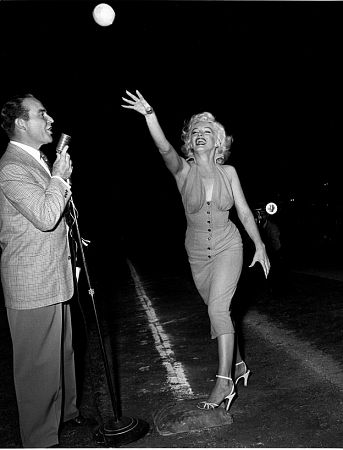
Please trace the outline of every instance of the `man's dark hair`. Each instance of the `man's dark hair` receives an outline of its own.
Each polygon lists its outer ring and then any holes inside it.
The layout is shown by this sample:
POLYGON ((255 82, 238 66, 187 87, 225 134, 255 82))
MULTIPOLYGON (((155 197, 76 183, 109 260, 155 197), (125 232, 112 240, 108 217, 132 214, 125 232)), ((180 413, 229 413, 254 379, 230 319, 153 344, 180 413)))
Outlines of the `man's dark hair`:
POLYGON ((25 120, 29 120, 29 110, 23 106, 23 101, 27 98, 36 98, 31 94, 24 94, 24 95, 13 97, 5 103, 1 111, 1 126, 6 133, 10 139, 14 133, 15 119, 20 118, 25 120))

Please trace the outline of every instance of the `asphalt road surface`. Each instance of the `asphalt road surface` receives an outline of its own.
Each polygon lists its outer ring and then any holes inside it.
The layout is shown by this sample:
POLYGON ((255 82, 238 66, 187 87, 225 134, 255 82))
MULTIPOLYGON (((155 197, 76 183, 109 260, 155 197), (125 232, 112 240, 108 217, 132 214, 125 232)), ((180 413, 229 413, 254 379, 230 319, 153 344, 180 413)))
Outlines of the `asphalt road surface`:
MULTIPOLYGON (((230 409, 231 422, 221 426, 197 429, 191 432, 175 432, 163 436, 156 427, 155 414, 176 402, 190 403, 197 399, 206 397, 214 384, 217 364, 216 343, 210 339, 207 312, 194 286, 185 260, 149 263, 143 258, 128 258, 124 254, 115 265, 109 265, 101 272, 94 270, 95 298, 116 395, 115 411, 122 417, 137 418, 149 423, 149 433, 122 447, 252 447, 313 447, 338 448, 343 446, 343 348, 342 339, 343 317, 343 281, 337 268, 304 267, 300 270, 285 269, 276 288, 269 285, 263 278, 259 269, 244 269, 240 285, 233 306, 233 312, 246 361, 252 373, 247 387, 239 385, 238 394, 230 409)), ((75 346, 79 369, 80 389, 83 393, 80 406, 84 415, 95 418, 100 425, 114 417, 91 301, 87 293, 87 283, 80 277, 80 298, 83 314, 75 300, 75 346)), ((1 423, 0 448, 20 447, 15 397, 12 378, 10 338, 8 332, 5 311, 2 306, 0 315, 1 325, 1 423)), ((92 437, 96 427, 66 428, 61 431, 61 447, 104 447, 108 445, 95 442, 92 437)))

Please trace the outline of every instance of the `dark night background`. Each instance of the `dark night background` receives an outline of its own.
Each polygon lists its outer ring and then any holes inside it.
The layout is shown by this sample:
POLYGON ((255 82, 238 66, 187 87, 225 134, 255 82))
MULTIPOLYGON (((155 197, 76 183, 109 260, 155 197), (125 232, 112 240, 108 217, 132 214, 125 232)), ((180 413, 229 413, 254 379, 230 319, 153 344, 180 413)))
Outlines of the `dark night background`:
MULTIPOLYGON (((79 210, 82 234, 94 243, 96 258, 113 256, 122 242, 152 258, 164 247, 166 256, 177 246, 182 247, 185 224, 181 200, 173 179, 166 169, 148 134, 143 116, 120 107, 125 90, 139 89, 154 108, 168 138, 177 149, 181 146, 180 133, 185 119, 204 110, 212 112, 235 138, 229 163, 237 168, 249 205, 253 208, 274 200, 280 208, 274 219, 279 222, 290 247, 305 249, 323 241, 339 249, 342 224, 341 174, 342 74, 342 2, 300 2, 138 1, 108 2, 116 11, 116 19, 111 27, 99 27, 92 18, 92 10, 99 2, 75 1, 0 1, 1 77, 0 104, 18 92, 31 92, 42 101, 55 121, 54 132, 55 144, 61 131, 72 135, 70 150, 74 164, 73 195, 79 210)), ((3 132, 0 139, 1 148, 5 148, 7 139, 3 132)), ((54 145, 45 151, 54 159, 54 145)))

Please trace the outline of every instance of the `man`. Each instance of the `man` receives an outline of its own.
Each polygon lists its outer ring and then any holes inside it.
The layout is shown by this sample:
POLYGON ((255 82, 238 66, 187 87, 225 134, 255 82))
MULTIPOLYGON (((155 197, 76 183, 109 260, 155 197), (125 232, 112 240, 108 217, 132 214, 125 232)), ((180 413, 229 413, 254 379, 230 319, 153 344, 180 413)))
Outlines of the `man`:
POLYGON ((13 358, 14 380, 18 407, 21 438, 24 447, 47 447, 59 445, 58 433, 61 422, 77 418, 79 414, 76 404, 76 387, 69 304, 67 302, 73 296, 73 275, 67 228, 64 216, 65 209, 71 196, 71 190, 67 181, 72 173, 72 165, 66 145, 55 160, 51 172, 40 149, 42 145, 52 142, 52 119, 40 101, 30 94, 14 98, 4 105, 1 112, 2 126, 10 140, 5 153, 0 160, 0 245, 2 250, 1 261, 1 278, 13 347, 13 358))
POLYGON ((258 211, 258 216, 257 220, 261 236, 265 245, 272 264, 268 284, 270 294, 276 294, 280 293, 284 283, 284 273, 285 271, 283 255, 283 249, 280 238, 280 231, 279 226, 275 223, 267 212, 263 209, 258 211))

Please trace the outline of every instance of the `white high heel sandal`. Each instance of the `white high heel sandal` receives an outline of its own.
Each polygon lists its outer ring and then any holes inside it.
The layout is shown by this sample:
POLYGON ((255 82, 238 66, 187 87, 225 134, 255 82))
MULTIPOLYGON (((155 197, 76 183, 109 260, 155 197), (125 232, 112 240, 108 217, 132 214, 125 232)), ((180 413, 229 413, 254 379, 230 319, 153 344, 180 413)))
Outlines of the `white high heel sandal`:
POLYGON ((222 402, 226 403, 225 404, 224 406, 227 412, 229 410, 231 403, 236 394, 235 389, 235 384, 232 379, 232 378, 224 376, 218 375, 215 376, 219 378, 230 380, 232 383, 232 388, 230 394, 224 397, 222 401, 217 404, 217 403, 210 402, 204 401, 201 402, 196 405, 199 409, 209 410, 214 409, 219 407, 222 402))
POLYGON ((244 378, 244 386, 247 387, 248 383, 248 378, 251 372, 249 368, 248 370, 247 367, 244 361, 240 361, 240 362, 235 364, 235 366, 237 366, 244 363, 245 371, 242 375, 238 376, 235 380, 235 384, 237 385, 240 379, 244 378))

